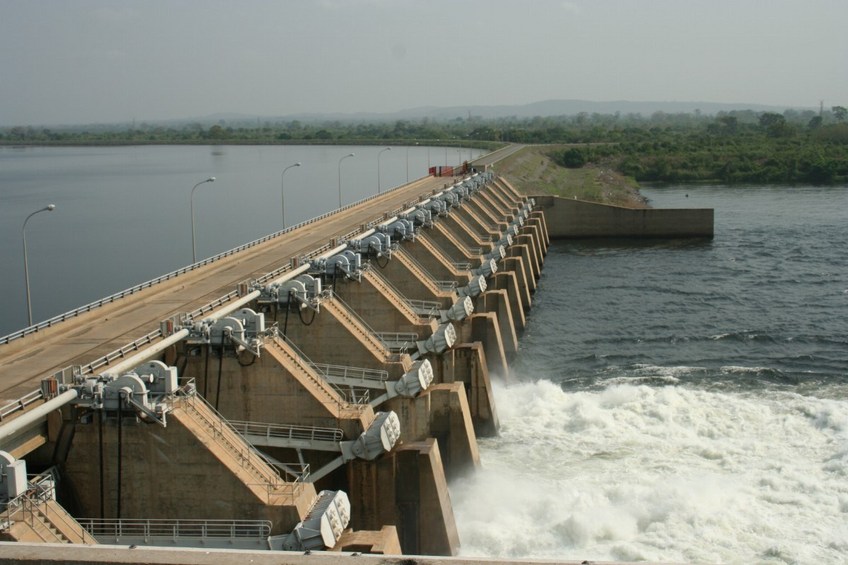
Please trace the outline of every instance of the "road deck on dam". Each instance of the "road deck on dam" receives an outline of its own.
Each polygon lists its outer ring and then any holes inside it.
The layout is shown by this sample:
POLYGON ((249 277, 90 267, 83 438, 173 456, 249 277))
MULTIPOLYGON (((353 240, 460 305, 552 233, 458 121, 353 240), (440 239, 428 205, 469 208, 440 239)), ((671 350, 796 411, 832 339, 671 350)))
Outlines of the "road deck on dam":
POLYGON ((181 312, 191 312, 234 290, 238 283, 263 275, 289 263, 292 258, 312 251, 326 244, 333 238, 350 232, 352 226, 359 226, 381 218, 384 212, 412 205, 422 196, 451 185, 451 177, 425 177, 312 223, 287 232, 267 241, 86 313, 0 346, 0 407, 16 400, 38 388, 41 380, 71 365, 83 365, 109 353, 156 329, 160 321, 181 312))

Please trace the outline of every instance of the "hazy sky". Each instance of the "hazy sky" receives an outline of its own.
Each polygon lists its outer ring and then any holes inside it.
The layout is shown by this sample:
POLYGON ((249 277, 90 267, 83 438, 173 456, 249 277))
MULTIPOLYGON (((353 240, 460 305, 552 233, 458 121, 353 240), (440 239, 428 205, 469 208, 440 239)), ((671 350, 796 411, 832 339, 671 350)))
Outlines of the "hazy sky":
POLYGON ((807 107, 848 105, 848 0, 162 0, 0 0, 0 125, 33 125, 183 118, 230 112, 269 117, 306 112, 382 112, 424 106, 523 104, 548 99, 738 102, 807 107))

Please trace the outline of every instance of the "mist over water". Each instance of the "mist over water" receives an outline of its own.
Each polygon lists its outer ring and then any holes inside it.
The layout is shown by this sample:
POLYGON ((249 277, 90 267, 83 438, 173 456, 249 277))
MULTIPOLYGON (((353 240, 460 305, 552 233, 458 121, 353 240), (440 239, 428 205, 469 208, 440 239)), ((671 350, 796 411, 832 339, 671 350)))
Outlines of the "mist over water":
POLYGON ((719 563, 843 563, 848 552, 848 346, 845 321, 848 308, 848 265, 843 252, 846 241, 844 218, 848 195, 844 188, 691 188, 643 190, 660 207, 715 207, 717 235, 713 241, 595 242, 557 243, 551 248, 509 385, 496 384, 495 394, 502 427, 500 437, 480 441, 483 470, 450 487, 464 555, 574 559, 719 563))

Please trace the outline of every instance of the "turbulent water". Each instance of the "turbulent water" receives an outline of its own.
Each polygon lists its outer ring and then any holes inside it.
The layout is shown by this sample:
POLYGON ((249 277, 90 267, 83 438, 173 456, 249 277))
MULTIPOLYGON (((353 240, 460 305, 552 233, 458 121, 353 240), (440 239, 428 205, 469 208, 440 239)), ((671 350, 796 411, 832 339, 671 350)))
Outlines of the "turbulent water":
POLYGON ((496 385, 495 393, 501 424, 501 437, 480 441, 483 470, 451 487, 464 555, 604 560, 740 563, 844 563, 848 555, 848 259, 848 190, 844 188, 752 188, 702 187, 643 191, 659 207, 714 207, 717 231, 713 241, 591 242, 553 244, 509 385, 496 385))

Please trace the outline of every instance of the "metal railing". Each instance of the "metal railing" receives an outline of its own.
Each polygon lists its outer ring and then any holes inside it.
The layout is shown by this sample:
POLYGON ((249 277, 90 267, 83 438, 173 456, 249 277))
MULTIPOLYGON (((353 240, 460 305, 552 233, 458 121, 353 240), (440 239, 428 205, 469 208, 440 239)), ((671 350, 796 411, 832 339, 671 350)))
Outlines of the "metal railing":
POLYGON ((343 306, 341 314, 345 316, 350 321, 361 326, 361 329, 378 341, 387 349, 389 349, 386 343, 379 339, 379 334, 374 329, 370 327, 360 315, 336 294, 333 299, 343 306))
POLYGON ((276 347, 294 362, 294 363, 304 371, 305 376, 315 383, 318 388, 325 396, 327 402, 337 406, 339 411, 351 407, 344 397, 338 395, 336 390, 329 386, 324 375, 318 372, 314 376, 310 370, 315 371, 314 365, 308 356, 297 347, 295 343, 277 329, 275 339, 279 340, 275 343, 276 347), (291 349, 291 352, 287 351, 281 346, 281 342, 291 349))
POLYGON ((337 365, 327 364, 311 363, 312 367, 317 371, 326 377, 334 377, 373 382, 387 382, 389 376, 388 371, 382 370, 337 365))
POLYGON ((283 439, 328 442, 340 442, 345 437, 342 429, 323 427, 311 427, 281 424, 244 421, 233 420, 229 422, 242 436, 259 436, 269 439, 283 439))
POLYGON ((439 311, 441 308, 441 304, 435 301, 431 301, 415 299, 410 299, 403 295, 397 287, 377 270, 373 270, 371 276, 377 279, 377 283, 384 286, 389 289, 399 297, 406 305, 410 307, 417 316, 430 318, 439 316, 439 311))
MULTIPOLYGON (((26 328, 0 338, 0 345, 5 344, 112 302, 242 251, 349 209, 382 196, 378 193, 345 206, 277 232, 164 275, 26 328)), ((149 344, 162 336, 161 329, 157 329, 134 341, 83 366, 68 366, 53 374, 63 383, 67 384, 66 380, 69 376, 89 374, 117 359, 123 358, 130 352, 138 351, 141 346, 149 344)), ((0 419, 26 407, 26 406, 43 398, 41 391, 36 390, 18 400, 3 406, 0 419)), ((187 314, 189 318, 199 317, 239 297, 238 289, 233 291, 187 314)), ((261 284, 278 277, 293 268, 289 263, 256 279, 256 283, 261 284)), ((376 217, 368 223, 346 235, 361 233, 382 222, 386 216, 385 214, 376 217)), ((331 248, 331 244, 326 244, 302 256, 306 259, 320 255, 331 248)), ((414 201, 404 203, 399 207, 387 213, 390 218, 415 205, 414 201)), ((436 281, 436 286, 442 290, 454 290, 458 284, 452 281, 436 281)), ((383 194, 421 182, 429 177, 429 175, 383 192, 383 194)))
POLYGON ((213 439, 233 456, 241 467, 264 482, 249 484, 265 488, 268 499, 275 494, 291 495, 292 501, 304 486, 298 479, 292 482, 284 481, 274 465, 262 452, 253 447, 235 427, 222 416, 200 395, 195 392, 182 397, 183 405, 189 408, 186 413, 212 433, 213 439), (203 414, 204 409, 212 413, 216 418, 210 419, 203 414))
MULTIPOLYGON (((454 265, 457 270, 463 271, 471 269, 469 268, 471 263, 467 261, 457 261, 440 245, 432 238, 427 238, 426 244, 431 246, 436 250, 450 263, 454 265), (459 265, 469 265, 468 267, 462 268, 459 265)), ((469 248, 460 242, 456 241, 451 241, 462 253, 468 257, 478 257, 482 255, 482 248, 469 248)))
POLYGON ((9 415, 20 410, 25 410, 28 405, 37 402, 43 398, 43 394, 40 388, 29 393, 18 399, 0 408, 0 422, 9 415))
POLYGON ((335 391, 351 405, 364 406, 369 404, 371 400, 370 395, 370 390, 366 388, 339 385, 335 384, 331 384, 335 391))
POLYGON ((441 309, 441 304, 435 301, 431 301, 414 299, 407 299, 409 304, 416 312, 420 316, 428 318, 434 318, 438 317, 441 309))
POLYGON ((406 252, 403 256, 405 261, 407 261, 415 270, 419 271, 420 275, 425 277, 431 281, 435 286, 441 290, 451 291, 457 287, 456 281, 444 281, 438 280, 418 261, 406 252))
MULTIPOLYGON (((429 175, 392 188, 378 194, 372 195, 323 214, 210 257, 105 297, 90 303, 7 335, 0 337, 0 344, 7 344, 15 340, 101 307, 156 285, 256 246, 300 228, 307 226, 387 194, 427 179, 429 175)), ((276 276, 288 270, 291 266, 285 266, 278 270, 276 276)), ((407 208, 400 208, 390 213, 394 215, 407 208)), ((347 235, 361 233, 361 227, 347 235)), ((372 221, 378 223, 382 220, 382 216, 372 221)))
POLYGON ((177 544, 182 540, 200 540, 214 538, 218 540, 235 539, 266 539, 271 535, 271 521, 252 520, 149 519, 117 519, 81 518, 76 520, 90 535, 99 540, 119 540, 123 538, 145 539, 157 538, 171 540, 177 544))
POLYGON ((45 542, 55 541, 55 539, 45 539, 38 531, 36 524, 43 524, 53 532, 55 538, 62 539, 68 539, 64 532, 78 533, 83 543, 95 542, 85 529, 62 509, 51 511, 47 508, 47 504, 55 498, 55 485, 57 481, 57 471, 52 467, 39 475, 31 475, 28 479, 28 488, 24 493, 6 503, 4 508, 0 514, 0 531, 8 530, 16 522, 25 522, 45 542))
POLYGON ((409 332, 383 332, 376 335, 383 341, 392 352, 406 352, 411 348, 416 348, 419 335, 409 332))

